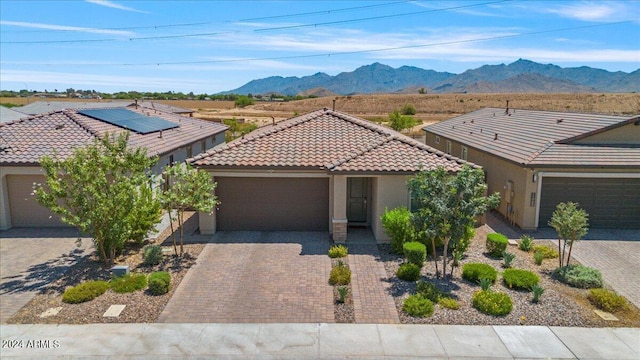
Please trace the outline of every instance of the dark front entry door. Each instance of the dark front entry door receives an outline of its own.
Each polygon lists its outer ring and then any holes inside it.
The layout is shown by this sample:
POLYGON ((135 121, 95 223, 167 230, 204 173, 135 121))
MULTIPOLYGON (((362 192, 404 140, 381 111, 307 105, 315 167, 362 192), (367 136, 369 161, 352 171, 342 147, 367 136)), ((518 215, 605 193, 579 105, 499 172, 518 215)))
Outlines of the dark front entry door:
POLYGON ((367 178, 348 178, 347 187, 348 187, 347 212, 348 223, 359 223, 366 224, 368 221, 367 210, 369 187, 367 178))

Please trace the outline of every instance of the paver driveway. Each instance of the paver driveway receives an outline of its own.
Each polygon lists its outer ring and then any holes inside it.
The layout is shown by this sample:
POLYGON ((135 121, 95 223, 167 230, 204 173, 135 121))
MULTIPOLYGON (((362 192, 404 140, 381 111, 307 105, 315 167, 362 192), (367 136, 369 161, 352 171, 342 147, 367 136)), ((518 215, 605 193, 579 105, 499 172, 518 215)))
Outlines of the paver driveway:
POLYGON ((41 228, 35 229, 16 228, 5 231, 0 231, 0 322, 4 323, 46 285, 58 279, 71 265, 91 251, 91 239, 82 238, 79 248, 76 244, 78 237, 77 230, 69 228, 41 228))
POLYGON ((295 322, 334 322, 333 290, 328 281, 331 265, 327 252, 330 245, 329 236, 327 232, 218 232, 198 257, 197 264, 191 268, 158 319, 159 322, 186 322, 259 323, 295 322))

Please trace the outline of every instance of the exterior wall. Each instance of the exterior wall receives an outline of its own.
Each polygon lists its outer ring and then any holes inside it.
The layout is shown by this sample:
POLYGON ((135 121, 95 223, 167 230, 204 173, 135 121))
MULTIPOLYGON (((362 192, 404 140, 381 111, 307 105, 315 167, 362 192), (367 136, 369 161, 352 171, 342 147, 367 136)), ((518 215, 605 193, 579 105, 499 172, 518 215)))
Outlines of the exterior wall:
POLYGON ((160 157, 158 162, 151 170, 153 174, 161 174, 165 167, 170 164, 170 157, 173 156, 173 161, 177 163, 184 162, 187 158, 187 148, 191 146, 191 156, 194 156, 202 152, 202 143, 204 140, 206 150, 210 149, 220 144, 224 143, 225 140, 224 133, 220 133, 192 143, 186 146, 174 150, 161 156, 160 157))
POLYGON ((596 145, 611 144, 631 144, 640 145, 640 122, 638 126, 632 123, 616 128, 581 139, 573 142, 573 144, 585 144, 583 145, 592 144, 596 145))
POLYGON ((384 214, 385 208, 392 209, 399 206, 404 206, 409 207, 410 203, 407 185, 408 176, 402 175, 385 175, 373 178, 372 193, 373 200, 371 206, 372 206, 371 227, 377 242, 389 242, 390 238, 385 234, 380 217, 384 214))

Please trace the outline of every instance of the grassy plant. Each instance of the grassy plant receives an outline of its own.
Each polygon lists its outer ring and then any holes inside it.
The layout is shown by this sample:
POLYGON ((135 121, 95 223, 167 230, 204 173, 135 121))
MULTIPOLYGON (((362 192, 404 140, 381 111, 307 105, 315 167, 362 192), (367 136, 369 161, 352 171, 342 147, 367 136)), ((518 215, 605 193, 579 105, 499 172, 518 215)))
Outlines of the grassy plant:
POLYGON ((483 291, 490 291, 490 288, 493 283, 493 282, 491 279, 487 278, 481 278, 479 281, 480 286, 483 291))
POLYGON ((518 245, 520 250, 528 252, 532 250, 534 238, 528 235, 522 235, 520 239, 520 241, 518 245))
POLYGON ((453 310, 458 310, 460 307, 459 303, 454 299, 452 298, 446 297, 442 297, 437 303, 444 308, 450 309, 453 310))
POLYGON ((330 258, 342 258, 347 256, 348 254, 348 249, 346 246, 342 245, 334 245, 329 249, 328 254, 330 258))
POLYGON ((338 286, 337 289, 339 296, 339 302, 344 304, 349 291, 349 288, 346 286, 338 286))
POLYGON ((533 286, 539 283, 539 276, 531 271, 519 269, 507 269, 502 273, 503 281, 509 288, 516 289, 531 290, 533 286))
POLYGON ((114 292, 119 293, 128 293, 144 289, 147 285, 147 276, 144 274, 134 274, 130 273, 119 277, 114 277, 110 282, 110 287, 114 292))
POLYGON ((69 288, 65 290, 62 297, 62 301, 66 303, 75 304, 84 302, 92 300, 97 297, 101 295, 109 289, 109 285, 107 281, 90 281, 82 283, 74 287, 69 288))
POLYGON ((344 266, 336 266, 331 269, 329 281, 330 285, 348 285, 351 280, 351 273, 350 269, 344 266))
POLYGON ((482 263, 468 263, 463 266, 462 276, 467 280, 474 282, 479 283, 480 279, 485 278, 490 279, 493 283, 497 279, 498 271, 490 265, 482 263))
POLYGON ((503 259, 503 267, 508 268, 510 268, 512 264, 512 263, 515 259, 515 254, 505 251, 504 251, 502 255, 503 259))
POLYGON ((536 284, 532 286, 531 290, 533 294, 532 302, 534 303, 538 303, 540 300, 540 298, 544 292, 544 288, 538 284, 536 284))
POLYGON ((477 291, 472 298, 472 304, 474 308, 485 314, 496 316, 504 316, 510 313, 513 307, 512 301, 508 294, 500 292, 482 291, 477 291))
POLYGON ((428 317, 433 314, 434 308, 432 301, 418 294, 416 295, 411 295, 404 300, 402 309, 411 316, 418 317, 428 317))
POLYGON ((420 267, 415 264, 411 263, 403 263, 398 269, 396 273, 399 279, 406 281, 412 282, 418 280, 420 277, 420 267))
POLYGON ((622 296, 612 291, 606 289, 600 288, 590 289, 588 296, 588 300, 595 306, 605 311, 610 312, 614 312, 628 308, 628 303, 626 299, 622 296))
POLYGON ((543 261, 545 258, 545 256, 543 252, 539 251, 535 251, 534 254, 534 258, 535 264, 539 266, 542 265, 543 261))

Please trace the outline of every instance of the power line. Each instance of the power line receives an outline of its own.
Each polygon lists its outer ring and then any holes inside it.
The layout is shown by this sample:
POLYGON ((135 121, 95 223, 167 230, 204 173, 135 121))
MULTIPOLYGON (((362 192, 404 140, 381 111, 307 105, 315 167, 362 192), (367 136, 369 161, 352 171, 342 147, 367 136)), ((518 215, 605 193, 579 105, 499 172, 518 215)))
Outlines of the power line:
MULTIPOLYGON (((190 61, 168 62, 140 63, 93 63, 88 65, 93 66, 150 66, 173 65, 191 65, 221 63, 230 63, 294 59, 348 55, 401 50, 467 43, 522 37, 543 34, 577 30, 600 27, 617 25, 635 22, 631 20, 627 21, 623 21, 599 24, 536 31, 518 34, 494 36, 463 40, 449 41, 425 44, 412 45, 363 50, 359 50, 339 52, 315 54, 280 56, 256 58, 237 59, 215 60, 190 61)), ((38 63, 31 65, 44 66, 80 66, 89 64, 75 63, 38 63)), ((28 65, 23 63, 22 65, 28 65)))
MULTIPOLYGON (((336 21, 275 27, 272 27, 252 30, 252 32, 262 32, 298 28, 314 27, 330 25, 342 24, 368 21, 417 15, 429 13, 442 12, 482 6, 514 1, 515 0, 500 0, 495 1, 466 5, 412 12, 351 19, 336 21)), ((118 41, 126 41, 170 39, 209 36, 214 36, 242 32, 240 31, 219 31, 215 32, 211 32, 191 34, 170 35, 139 37, 131 37, 127 39, 122 38, 100 39, 85 39, 63 40, 18 41, 0 41, 0 44, 42 44, 65 43, 109 42, 118 41)))

